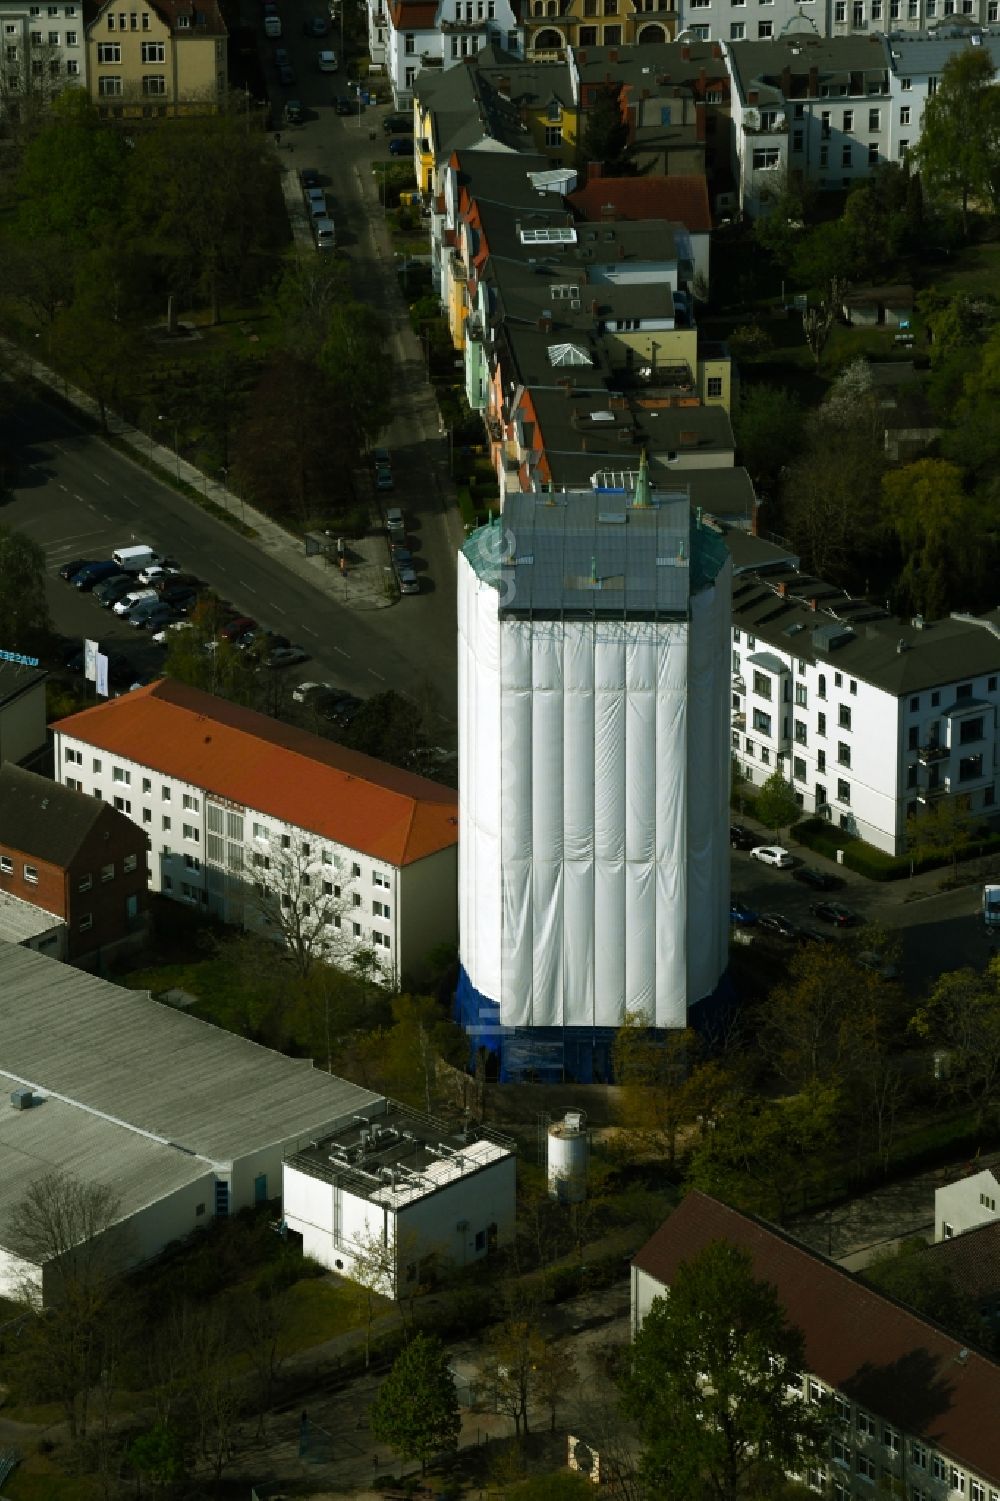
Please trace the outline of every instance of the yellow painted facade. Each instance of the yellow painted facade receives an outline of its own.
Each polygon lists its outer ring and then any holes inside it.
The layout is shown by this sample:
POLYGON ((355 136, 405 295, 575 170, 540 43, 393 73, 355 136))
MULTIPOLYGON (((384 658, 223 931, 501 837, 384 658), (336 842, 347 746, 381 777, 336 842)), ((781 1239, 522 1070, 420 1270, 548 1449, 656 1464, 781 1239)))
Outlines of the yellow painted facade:
POLYGON ((140 1, 136 9, 123 10, 111 3, 103 5, 87 32, 89 91, 99 110, 110 115, 152 117, 213 111, 228 89, 226 32, 217 8, 209 5, 203 12, 176 5, 162 12, 140 1))
POLYGON ((677 27, 673 0, 526 0, 523 15, 526 38, 526 53, 529 59, 554 59, 564 56, 567 46, 577 48, 630 45, 637 41, 659 43, 673 41, 677 27))

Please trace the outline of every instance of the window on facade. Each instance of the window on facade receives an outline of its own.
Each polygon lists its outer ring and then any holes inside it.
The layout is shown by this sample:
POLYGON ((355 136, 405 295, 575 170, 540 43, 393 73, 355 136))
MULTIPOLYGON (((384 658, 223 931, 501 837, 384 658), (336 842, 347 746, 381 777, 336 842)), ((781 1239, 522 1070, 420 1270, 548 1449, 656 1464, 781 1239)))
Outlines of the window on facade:
POLYGON ((357 922, 352 922, 352 930, 353 936, 357 938, 361 936, 362 929, 361 924, 357 922))
POLYGON ((753 677, 753 693, 758 697, 768 700, 772 699, 772 686, 771 679, 764 674, 755 671, 753 677))
POLYGON ((557 125, 555 126, 546 126, 544 134, 544 143, 547 148, 560 148, 563 144, 563 135, 561 126, 557 125))
POLYGON ((134 872, 137 868, 137 855, 131 854, 124 857, 123 862, 123 872, 128 873, 134 872))
POLYGON ((192 811, 197 813, 199 810, 199 799, 193 795, 185 793, 182 797, 182 805, 185 810, 192 811))
POLYGON ((963 782, 977 779, 983 776, 983 754, 977 754, 960 758, 959 765, 959 781, 963 782))
POLYGON ((796 720, 794 724, 794 738, 797 743, 803 745, 807 744, 807 727, 804 721, 796 720))
POLYGON ((92 874, 88 872, 79 878, 77 891, 83 892, 91 890, 93 883, 92 874))
POLYGON ((171 828, 171 816, 163 816, 161 819, 161 829, 168 832, 171 828))
POLYGON ((734 22, 730 24, 730 40, 737 41, 745 40, 746 34, 746 25, 742 22, 734 22))
POLYGON ((165 44, 161 42, 143 42, 141 46, 141 60, 143 64, 163 63, 165 59, 165 44))
POLYGON ((838 779, 837 786, 837 801, 843 804, 850 805, 850 786, 849 782, 843 779, 838 779))
POLYGON ((924 1445, 916 1441, 911 1441, 910 1454, 911 1463, 918 1468, 926 1470, 928 1466, 928 1451, 924 1445))
POLYGON ((850 133, 853 128, 853 116, 854 112, 851 108, 843 111, 843 129, 845 133, 850 133))
POLYGON ((805 781, 807 776, 806 764, 804 759, 797 757, 793 759, 793 779, 799 781, 805 781))
POLYGON ((117 43, 99 43, 97 49, 97 60, 100 65, 117 64, 121 62, 121 46, 117 43))
POLYGON ((91 930, 93 925, 93 914, 82 914, 79 920, 78 927, 78 931, 83 932, 91 930))
POLYGON ((359 908, 362 904, 362 900, 360 894, 354 893, 352 897, 352 903, 355 908, 359 908))
POLYGON ((857 1474, 863 1478, 870 1481, 874 1481, 876 1476, 876 1468, 874 1462, 866 1455, 859 1452, 856 1456, 855 1466, 857 1474))
POLYGON ((778 168, 780 164, 780 151, 778 147, 769 148, 755 148, 752 154, 752 164, 753 170, 769 170, 778 168))
POLYGON ((101 866, 101 879, 102 883, 107 883, 114 879, 115 873, 115 866, 113 862, 101 866))
POLYGON ((848 1468, 852 1467, 853 1454, 851 1448, 838 1437, 832 1437, 831 1442, 831 1457, 835 1463, 842 1465, 848 1468))
POLYGON ((171 790, 169 786, 164 785, 161 789, 161 801, 171 801, 171 790))
POLYGON ((850 730, 852 726, 851 721, 852 712, 849 706, 840 705, 838 709, 838 724, 840 728, 850 730))
POLYGON ((851 167, 853 159, 853 153, 852 146, 848 144, 842 147, 842 167, 851 167))
POLYGON ((129 814, 131 813, 131 805, 130 801, 120 796, 115 796, 113 800, 113 804, 116 810, 129 814))
POLYGON ((25 881, 31 884, 38 884, 38 870, 33 864, 25 863, 23 866, 23 877, 25 881))
POLYGON ((357 878, 361 876, 361 869, 360 865, 356 863, 352 863, 351 873, 353 878, 357 878))
POLYGON ((959 743, 963 745, 973 743, 984 738, 984 720, 982 716, 961 721, 959 731, 959 743))
POLYGON ((721 398, 723 394, 723 381, 721 377, 711 376, 707 378, 707 396, 710 398, 721 398))
POLYGON ((838 742, 838 764, 849 768, 851 764, 851 750, 849 744, 842 742, 838 742))
POLYGON ((143 808, 142 813, 142 822, 149 825, 152 821, 152 811, 148 808, 143 808))
POLYGON ((760 733, 770 736, 772 719, 770 715, 760 710, 754 709, 753 714, 753 728, 760 733))

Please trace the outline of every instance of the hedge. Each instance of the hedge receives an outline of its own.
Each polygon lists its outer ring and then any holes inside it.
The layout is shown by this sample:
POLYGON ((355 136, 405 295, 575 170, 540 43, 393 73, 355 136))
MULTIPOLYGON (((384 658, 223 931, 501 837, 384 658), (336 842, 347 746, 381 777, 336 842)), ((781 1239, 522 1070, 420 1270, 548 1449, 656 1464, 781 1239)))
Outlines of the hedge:
MULTIPOLYGON (((843 864, 854 872, 874 880, 883 881, 901 879, 920 872, 947 867, 952 864, 952 856, 948 854, 928 856, 916 861, 907 855, 892 856, 859 839, 833 827, 822 819, 812 818, 798 822, 790 832, 795 841, 832 860, 836 860, 838 850, 843 850, 843 864)), ((982 834, 959 853, 959 862, 1000 850, 1000 832, 982 834)))

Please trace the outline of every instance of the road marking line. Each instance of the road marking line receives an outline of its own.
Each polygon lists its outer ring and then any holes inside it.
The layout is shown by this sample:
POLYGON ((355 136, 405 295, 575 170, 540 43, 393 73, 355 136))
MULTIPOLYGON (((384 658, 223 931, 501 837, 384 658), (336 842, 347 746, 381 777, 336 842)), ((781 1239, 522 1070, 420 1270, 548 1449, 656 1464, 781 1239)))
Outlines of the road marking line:
POLYGON ((311 635, 318 638, 318 633, 310 628, 308 627, 302 626, 303 632, 311 635))
POLYGON ((62 482, 57 482, 59 487, 64 493, 68 493, 68 487, 61 483, 62 482))
POLYGON ((271 603, 268 608, 274 609, 277 613, 283 615, 287 615, 287 612, 279 607, 275 604, 271 603))
POLYGON ((248 582, 244 580, 240 580, 240 585, 246 589, 251 593, 257 594, 255 593, 259 592, 253 588, 248 582))
POLYGON ((350 654, 338 646, 334 646, 334 650, 346 658, 350 659, 350 654))
POLYGON ((369 667, 367 670, 370 674, 382 681, 386 681, 385 677, 380 673, 373 669, 369 667))
POLYGON ((92 471, 93 477, 97 478, 100 482, 105 484, 106 486, 110 487, 110 481, 105 478, 95 471, 92 471))

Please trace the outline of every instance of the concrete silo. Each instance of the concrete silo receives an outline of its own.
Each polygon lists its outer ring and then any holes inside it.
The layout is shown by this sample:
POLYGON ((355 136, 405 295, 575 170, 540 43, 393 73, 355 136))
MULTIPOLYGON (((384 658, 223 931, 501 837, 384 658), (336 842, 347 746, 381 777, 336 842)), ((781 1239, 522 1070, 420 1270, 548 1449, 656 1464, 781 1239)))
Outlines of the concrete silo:
POLYGON ((683 1028, 690 1006, 713 992, 727 963, 729 882, 728 819, 731 565, 721 535, 692 516, 687 492, 651 493, 644 466, 636 473, 595 475, 588 491, 508 495, 502 518, 470 535, 459 557, 460 977, 456 1010, 474 1045, 498 1054, 500 1078, 608 1078, 612 1037, 628 1010, 642 1012, 654 1028, 683 1028))

